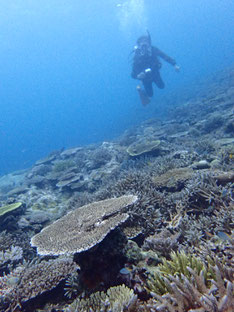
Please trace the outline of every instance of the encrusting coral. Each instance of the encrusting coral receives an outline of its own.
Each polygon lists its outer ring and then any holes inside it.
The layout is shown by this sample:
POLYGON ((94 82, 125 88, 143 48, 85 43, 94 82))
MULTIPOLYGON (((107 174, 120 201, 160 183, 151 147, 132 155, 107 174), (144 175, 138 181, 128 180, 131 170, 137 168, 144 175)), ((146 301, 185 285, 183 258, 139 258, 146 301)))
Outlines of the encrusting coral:
POLYGON ((155 152, 159 152, 159 150, 160 140, 148 140, 146 139, 139 142, 135 142, 128 147, 127 149, 127 153, 131 156, 139 156, 143 154, 155 152))
POLYGON ((156 175, 153 177, 153 181, 157 187, 162 189, 166 189, 170 191, 177 191, 183 188, 186 181, 192 178, 193 174, 194 174, 192 169, 188 167, 184 167, 186 168, 176 168, 169 170, 165 173, 161 175, 156 175))
POLYGON ((45 228, 38 234, 31 238, 31 245, 37 247, 39 255, 49 255, 72 254, 87 250, 99 243, 105 238, 108 233, 128 218, 128 214, 121 211, 125 208, 125 207, 132 204, 137 200, 137 196, 130 195, 128 196, 123 196, 96 202, 77 208, 45 228))

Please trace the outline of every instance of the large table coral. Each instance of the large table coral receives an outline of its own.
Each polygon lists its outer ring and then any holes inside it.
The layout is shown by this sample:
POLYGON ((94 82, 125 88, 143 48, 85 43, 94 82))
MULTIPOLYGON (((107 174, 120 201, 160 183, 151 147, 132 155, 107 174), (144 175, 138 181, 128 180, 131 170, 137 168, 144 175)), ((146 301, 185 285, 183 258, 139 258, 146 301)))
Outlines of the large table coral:
POLYGON ((128 218, 128 214, 122 212, 123 208, 133 203, 137 200, 136 196, 131 195, 127 196, 122 196, 92 203, 76 209, 66 215, 45 228, 38 234, 35 235, 31 240, 31 245, 37 247, 39 255, 49 255, 72 254, 87 250, 94 246, 103 240, 109 232, 123 222, 128 218))

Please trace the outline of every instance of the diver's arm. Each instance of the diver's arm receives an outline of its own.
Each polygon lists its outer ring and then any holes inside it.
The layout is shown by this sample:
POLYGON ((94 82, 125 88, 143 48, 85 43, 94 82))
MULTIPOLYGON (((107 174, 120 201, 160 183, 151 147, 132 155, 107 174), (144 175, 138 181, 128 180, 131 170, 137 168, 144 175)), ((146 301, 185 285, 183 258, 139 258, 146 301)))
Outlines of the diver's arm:
POLYGON ((166 61, 167 62, 174 66, 174 67, 177 66, 176 61, 172 58, 170 57, 166 54, 157 48, 155 47, 153 47, 153 48, 155 55, 160 57, 166 61))

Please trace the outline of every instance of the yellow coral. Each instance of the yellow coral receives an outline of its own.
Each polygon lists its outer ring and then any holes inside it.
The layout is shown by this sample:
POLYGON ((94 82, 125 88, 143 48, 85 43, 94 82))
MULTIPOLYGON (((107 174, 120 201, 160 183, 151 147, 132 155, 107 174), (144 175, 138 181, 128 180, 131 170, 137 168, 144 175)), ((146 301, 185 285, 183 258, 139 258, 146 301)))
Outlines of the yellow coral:
POLYGON ((2 206, 1 208, 0 206, 0 216, 2 216, 9 212, 10 212, 20 207, 21 205, 22 207, 22 203, 21 202, 17 202, 12 204, 2 206))
POLYGON ((135 311, 134 307, 136 306, 137 297, 134 293, 132 289, 129 288, 124 285, 121 285, 109 288, 106 293, 104 292, 97 292, 93 294, 87 299, 78 299, 73 302, 66 310, 68 312, 84 312, 89 311, 102 312, 100 311, 112 312, 135 311))
POLYGON ((168 283, 164 280, 170 276, 174 276, 180 278, 182 275, 191 280, 192 276, 190 268, 195 271, 198 275, 202 272, 207 284, 215 276, 213 268, 209 264, 205 265, 203 261, 199 258, 191 254, 187 255, 185 252, 181 251, 182 252, 171 252, 171 260, 167 260, 166 258, 163 258, 163 263, 158 266, 156 272, 151 275, 147 283, 148 289, 150 291, 152 291, 158 294, 163 294, 169 291, 168 283))

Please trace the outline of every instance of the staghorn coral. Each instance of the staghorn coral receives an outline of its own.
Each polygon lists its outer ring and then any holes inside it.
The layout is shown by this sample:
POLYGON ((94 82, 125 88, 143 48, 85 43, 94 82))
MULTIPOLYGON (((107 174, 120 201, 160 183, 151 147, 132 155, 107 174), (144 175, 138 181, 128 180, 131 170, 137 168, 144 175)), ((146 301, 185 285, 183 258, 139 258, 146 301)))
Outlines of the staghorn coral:
POLYGON ((159 234, 155 234, 146 238, 144 242, 143 249, 148 250, 152 250, 161 256, 168 258, 173 249, 174 251, 178 249, 179 243, 180 233, 171 234, 167 229, 163 229, 159 234))
POLYGON ((215 280, 211 280, 211 286, 207 287, 202 272, 199 274, 190 268, 186 267, 193 277, 193 281, 189 281, 184 275, 181 275, 181 279, 169 275, 168 278, 164 278, 165 283, 168 285, 169 293, 162 296, 152 292, 151 294, 154 298, 147 306, 150 311, 186 312, 188 311, 193 312, 232 312, 234 308, 233 285, 233 281, 227 280, 223 277, 218 267, 214 266, 215 276, 215 280))
POLYGON ((212 206, 214 209, 219 210, 226 207, 233 201, 232 194, 232 189, 230 184, 227 184, 224 188, 224 186, 218 184, 216 180, 217 176, 217 173, 211 174, 213 173, 200 174, 198 173, 186 186, 186 193, 190 194, 189 199, 188 205, 191 211, 200 211, 212 206))
POLYGON ((213 175, 215 173, 204 174, 196 173, 192 179, 188 181, 185 188, 181 192, 177 193, 168 194, 164 201, 164 207, 168 207, 169 218, 166 218, 167 228, 180 233, 185 245, 194 246, 198 246, 201 242, 202 239, 206 239, 207 237, 205 233, 209 232, 212 235, 219 231, 223 231, 230 233, 233 227, 233 221, 234 214, 232 192, 232 188, 229 182, 224 186, 220 184, 219 186, 213 175))
POLYGON ((0 266, 1 266, 7 262, 11 262, 11 263, 20 261, 23 257, 23 249, 21 247, 12 245, 11 248, 4 251, 0 251, 0 266))
MULTIPOLYGON (((181 224, 181 231, 183 234, 184 240, 183 244, 185 249, 189 247, 189 246, 194 247, 199 247, 207 241, 212 241, 213 242, 218 240, 222 242, 222 239, 218 237, 218 233, 222 232, 226 233, 230 233, 233 226, 233 222, 232 221, 234 216, 233 213, 234 211, 230 209, 229 211, 224 210, 220 210, 219 212, 209 216, 201 215, 197 217, 193 215, 190 216, 186 215, 183 220, 181 224)), ((225 243, 224 239, 222 243, 225 243)))
MULTIPOLYGON (((215 151, 215 146, 214 142, 208 139, 206 139, 200 138, 200 140, 196 140, 194 148, 196 151, 197 152, 202 155, 203 154, 208 155, 215 151)), ((192 131, 192 135, 194 133, 196 137, 198 135, 195 129, 193 129, 192 131)))
POLYGON ((232 280, 231 276, 232 276, 234 269, 234 261, 233 263, 234 255, 234 242, 233 238, 229 237, 231 238, 229 240, 225 240, 218 237, 218 235, 214 235, 207 241, 208 240, 203 240, 199 246, 194 248, 191 252, 195 252, 203 261, 206 261, 207 257, 211 258, 212 259, 217 259, 214 261, 221 271, 226 270, 222 273, 227 279, 232 280))
POLYGON ((232 202, 218 211, 215 211, 215 217, 216 215, 215 222, 216 220, 215 224, 217 225, 217 230, 231 231, 229 230, 233 229, 234 211, 234 203, 232 202))
POLYGON ((195 155, 192 155, 186 151, 180 151, 182 152, 175 153, 171 155, 160 156, 156 157, 148 156, 142 156, 138 158, 125 160, 121 165, 120 169, 126 171, 123 176, 125 176, 131 172, 135 172, 149 174, 152 176, 161 175, 167 172, 167 171, 182 167, 188 167, 191 163, 191 159, 196 159, 195 155))
POLYGON ((89 249, 102 241, 111 230, 117 227, 120 223, 124 222, 128 218, 128 214, 122 212, 123 208, 133 203, 137 200, 136 196, 131 195, 127 196, 122 196, 92 203, 74 210, 45 228, 40 233, 35 235, 31 240, 31 245, 37 247, 39 254, 46 255, 75 254, 73 253, 84 251, 89 249))
POLYGON ((132 289, 130 289, 124 285, 119 285, 121 286, 117 286, 109 288, 106 293, 104 292, 97 292, 93 294, 87 299, 79 299, 75 300, 72 304, 67 307, 65 311, 68 312, 115 312, 134 312, 136 307, 137 301, 137 297, 134 293, 132 289))
MULTIPOLYGON (((7 258, 12 261, 9 263, 4 262, 4 266, 6 269, 6 265, 12 267, 12 264, 16 264, 16 262, 21 262, 22 258, 23 259, 31 260, 35 253, 34 250, 30 247, 29 238, 29 234, 27 231, 23 232, 22 231, 18 231, 15 233, 11 233, 4 231, 0 233, 0 250, 1 258, 2 260, 7 258)), ((1 270, 5 268, 1 267, 0 271, 0 275, 2 274, 1 270)))
POLYGON ((10 233, 5 230, 1 232, 0 233, 0 251, 1 253, 8 249, 10 249, 12 245, 13 237, 12 233, 10 233))
MULTIPOLYGON (((185 230, 189 232, 190 222, 191 218, 197 221, 199 217, 212 217, 217 226, 218 220, 224 224, 223 230, 230 232, 233 209, 231 209, 232 203, 232 192, 230 183, 224 186, 219 184, 218 179, 216 182, 216 177, 224 173, 208 171, 205 175, 198 172, 194 172, 189 168, 180 168, 176 169, 173 167, 178 159, 172 159, 167 157, 168 161, 170 160, 173 165, 171 169, 164 163, 163 168, 169 169, 169 172, 175 173, 177 184, 174 188, 178 192, 170 192, 162 191, 157 184, 159 180, 157 177, 158 173, 165 177, 166 182, 170 175, 157 167, 157 162, 149 158, 149 164, 147 167, 147 158, 144 160, 135 161, 135 167, 125 172, 113 183, 109 183, 109 187, 99 193, 100 198, 104 198, 107 196, 119 196, 128 192, 138 195, 139 200, 132 208, 129 214, 133 227, 137 226, 142 229, 143 234, 154 233, 162 224, 167 225, 173 231, 177 231, 183 235, 185 230), (217 210, 217 217, 215 222, 215 213, 217 210), (138 169, 137 163, 141 164, 138 169), (183 227, 188 228, 181 231, 183 227), (186 223, 182 221, 186 218, 186 223), (223 216, 221 221, 221 214, 223 216)), ((202 237, 203 233, 200 233, 200 229, 197 229, 197 242, 202 237)), ((185 239, 186 241, 188 236, 192 244, 196 236, 191 237, 190 232, 185 239)), ((204 231, 205 223, 201 231, 204 231)), ((171 187, 166 189, 170 191, 171 187)))
POLYGON ((159 210, 160 206, 164 199, 163 193, 157 191, 152 182, 150 174, 145 172, 141 173, 137 171, 132 171, 122 177, 116 182, 99 194, 101 198, 108 196, 120 196, 127 193, 136 194, 139 200, 131 207, 128 212, 130 216, 129 223, 135 227, 141 228, 145 232, 153 231, 156 227, 157 228, 161 221, 161 215, 159 210))

